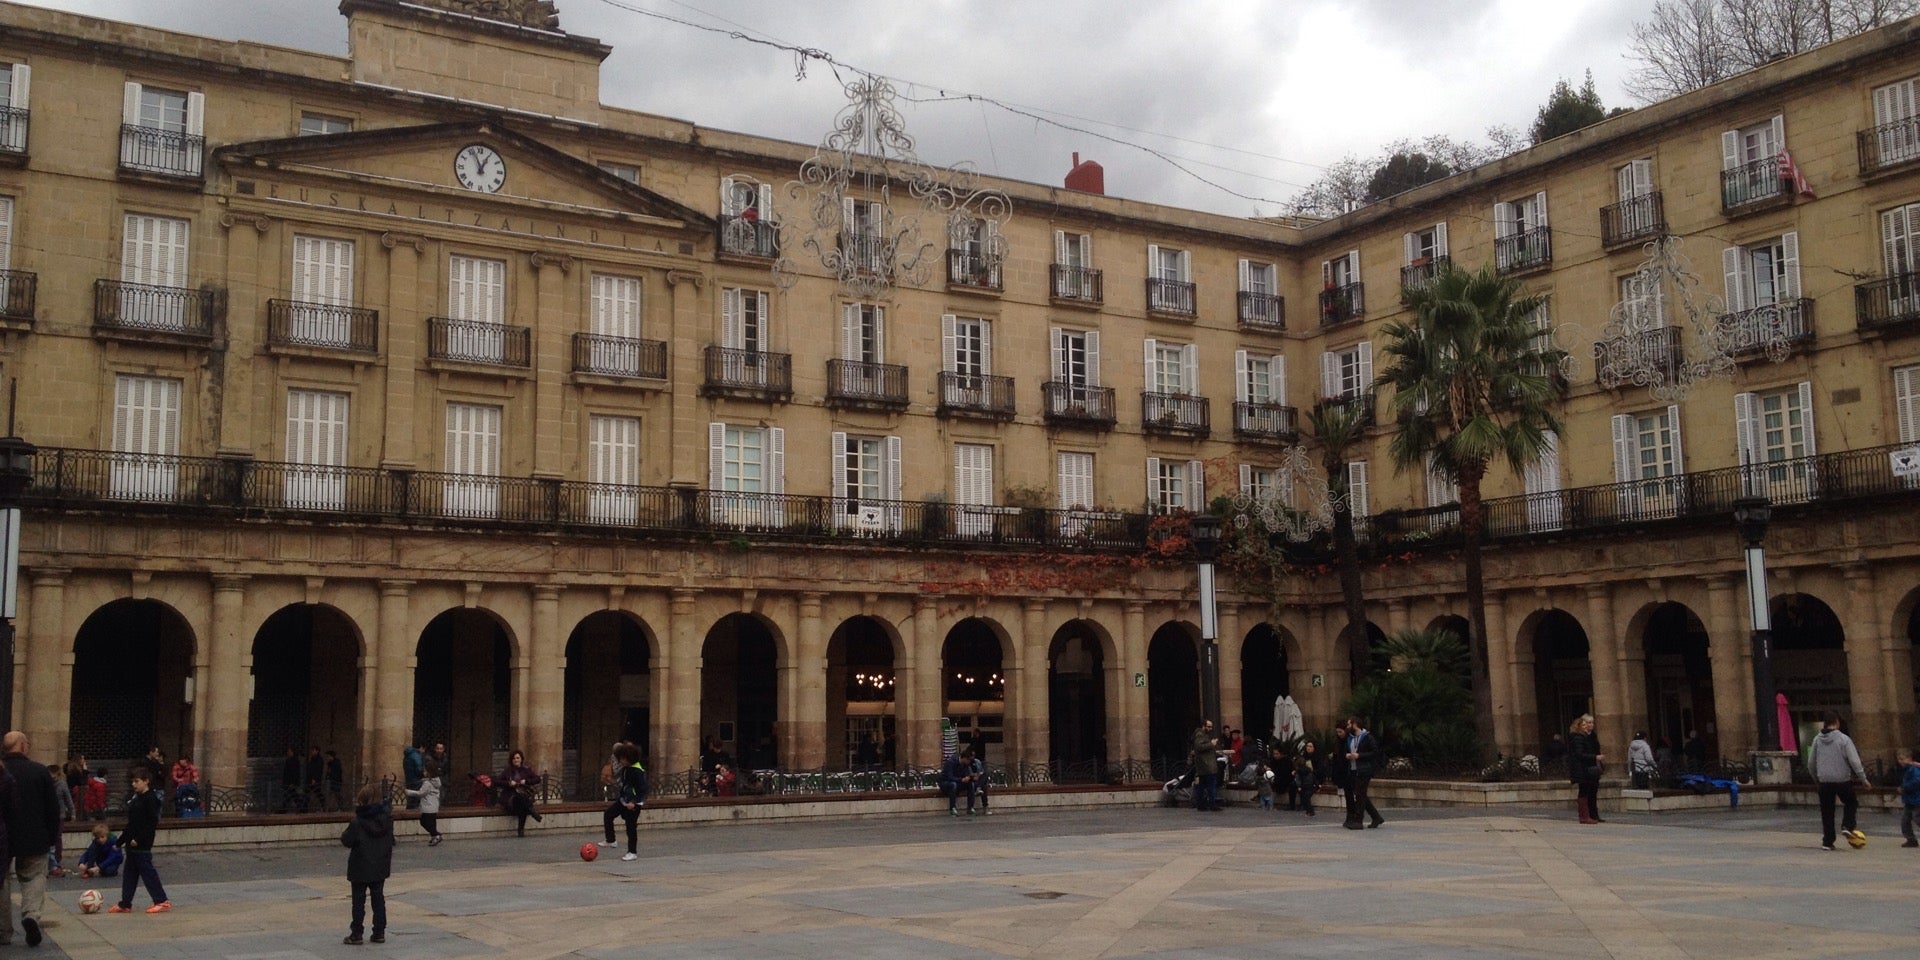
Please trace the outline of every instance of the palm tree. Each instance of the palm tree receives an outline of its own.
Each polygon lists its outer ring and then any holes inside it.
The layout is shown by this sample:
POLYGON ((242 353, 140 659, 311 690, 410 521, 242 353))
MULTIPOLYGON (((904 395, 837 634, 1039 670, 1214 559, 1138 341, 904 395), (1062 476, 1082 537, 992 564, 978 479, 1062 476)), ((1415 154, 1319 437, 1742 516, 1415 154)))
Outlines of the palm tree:
POLYGON ((1363 438, 1373 398, 1370 391, 1352 400, 1323 400, 1311 408, 1307 419, 1321 450, 1321 466, 1326 471, 1328 493, 1335 506, 1332 515, 1332 536, 1347 620, 1346 632, 1350 639, 1350 664, 1352 677, 1356 682, 1366 670, 1369 659, 1368 625, 1356 533, 1349 495, 1349 459, 1363 438))
POLYGON ((1551 409, 1563 396, 1563 381, 1556 375, 1567 355, 1543 337, 1534 317, 1544 298, 1524 294, 1518 281, 1500 277, 1490 265, 1473 272, 1448 263, 1424 288, 1408 291, 1406 299, 1415 319, 1385 325, 1387 365, 1378 382, 1395 388, 1390 407, 1399 426, 1389 445, 1397 469, 1435 470, 1457 482, 1470 622, 1469 644, 1477 719, 1485 743, 1492 743, 1492 695, 1489 679, 1481 544, 1485 522, 1481 486, 1491 461, 1503 458, 1517 475, 1539 460, 1559 425, 1551 409))

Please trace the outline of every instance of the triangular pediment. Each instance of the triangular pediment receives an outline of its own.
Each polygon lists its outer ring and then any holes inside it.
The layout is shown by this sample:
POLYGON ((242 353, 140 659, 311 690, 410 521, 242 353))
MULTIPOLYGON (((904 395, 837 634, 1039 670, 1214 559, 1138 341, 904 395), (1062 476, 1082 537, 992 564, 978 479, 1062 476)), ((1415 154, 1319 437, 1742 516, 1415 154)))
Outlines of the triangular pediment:
POLYGON ((388 128, 247 142, 216 149, 214 159, 237 178, 249 171, 277 171, 304 179, 339 179, 395 191, 413 190, 466 201, 529 202, 572 208, 582 213, 611 211, 658 220, 680 227, 710 229, 714 222, 705 214, 613 175, 588 162, 492 121, 388 128))

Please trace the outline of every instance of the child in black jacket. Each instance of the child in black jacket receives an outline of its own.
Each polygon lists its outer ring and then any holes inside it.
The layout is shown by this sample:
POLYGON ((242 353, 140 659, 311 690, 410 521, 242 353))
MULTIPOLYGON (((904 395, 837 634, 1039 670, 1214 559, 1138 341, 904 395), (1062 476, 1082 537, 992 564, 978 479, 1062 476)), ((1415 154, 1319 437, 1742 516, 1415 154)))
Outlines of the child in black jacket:
POLYGON ((119 902, 109 909, 109 913, 132 913, 132 899, 137 887, 143 882, 153 903, 146 912, 152 914, 168 912, 172 909, 151 858, 161 811, 161 799, 151 788, 153 773, 145 767, 136 766, 131 775, 134 794, 128 801, 128 823, 118 842, 125 852, 122 892, 119 902))
POLYGON ((377 784, 367 784, 357 793, 355 817, 342 832, 341 843, 349 848, 348 877, 352 890, 352 909, 350 931, 343 944, 361 945, 367 899, 371 896, 373 913, 371 943, 385 943, 386 914, 384 898, 384 883, 390 874, 392 855, 395 844, 390 811, 377 784))

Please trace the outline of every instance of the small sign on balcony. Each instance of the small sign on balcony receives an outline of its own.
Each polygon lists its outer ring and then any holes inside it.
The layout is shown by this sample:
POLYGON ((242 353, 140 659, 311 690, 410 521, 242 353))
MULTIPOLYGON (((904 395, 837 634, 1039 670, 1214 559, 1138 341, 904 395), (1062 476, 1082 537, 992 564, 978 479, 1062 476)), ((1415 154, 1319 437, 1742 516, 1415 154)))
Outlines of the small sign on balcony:
POLYGON ((858 529, 865 531, 881 531, 884 525, 882 508, 875 506, 867 506, 863 505, 858 508, 856 523, 858 529))
POLYGON ((1892 475, 1901 478, 1912 477, 1920 474, 1920 446, 1912 446, 1893 451, 1890 455, 1892 475))

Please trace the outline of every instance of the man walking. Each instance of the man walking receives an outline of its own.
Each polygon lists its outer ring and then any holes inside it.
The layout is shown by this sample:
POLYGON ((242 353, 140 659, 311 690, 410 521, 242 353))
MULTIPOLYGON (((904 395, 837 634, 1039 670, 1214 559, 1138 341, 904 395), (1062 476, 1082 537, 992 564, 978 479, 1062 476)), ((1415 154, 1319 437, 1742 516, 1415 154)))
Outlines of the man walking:
POLYGON ((1834 817, 1836 798, 1844 805, 1843 832, 1851 838, 1858 834, 1857 825, 1858 800, 1854 788, 1854 782, 1866 782, 1866 776, 1853 741, 1840 730, 1840 715, 1835 711, 1827 711, 1824 716, 1823 729, 1812 743, 1808 758, 1808 765, 1817 783, 1822 825, 1822 848, 1834 851, 1836 837, 1834 817))
POLYGON ((1195 809, 1199 811, 1220 810, 1219 779, 1217 744, 1212 721, 1204 718, 1200 726, 1194 733, 1192 740, 1192 761, 1196 776, 1193 792, 1195 809))
POLYGON ((1349 781, 1347 814, 1344 826, 1349 829, 1363 829, 1363 816, 1371 818, 1364 826, 1372 828, 1378 827, 1385 821, 1368 797, 1370 781, 1377 769, 1379 747, 1378 742, 1364 726, 1356 715, 1347 719, 1346 753, 1349 781))
MULTIPOLYGON (((39 946, 43 938, 40 920, 46 892, 46 858, 59 832, 59 809, 55 783, 49 769, 27 757, 28 737, 20 731, 10 731, 0 738, 0 751, 4 751, 3 763, 14 785, 12 801, 4 810, 12 871, 21 891, 21 922, 29 948, 39 946)), ((0 918, 0 939, 11 940, 12 926, 10 898, 0 895, 0 902, 6 909, 4 918, 0 918)), ((0 875, 0 891, 4 891, 4 877, 0 875)))

